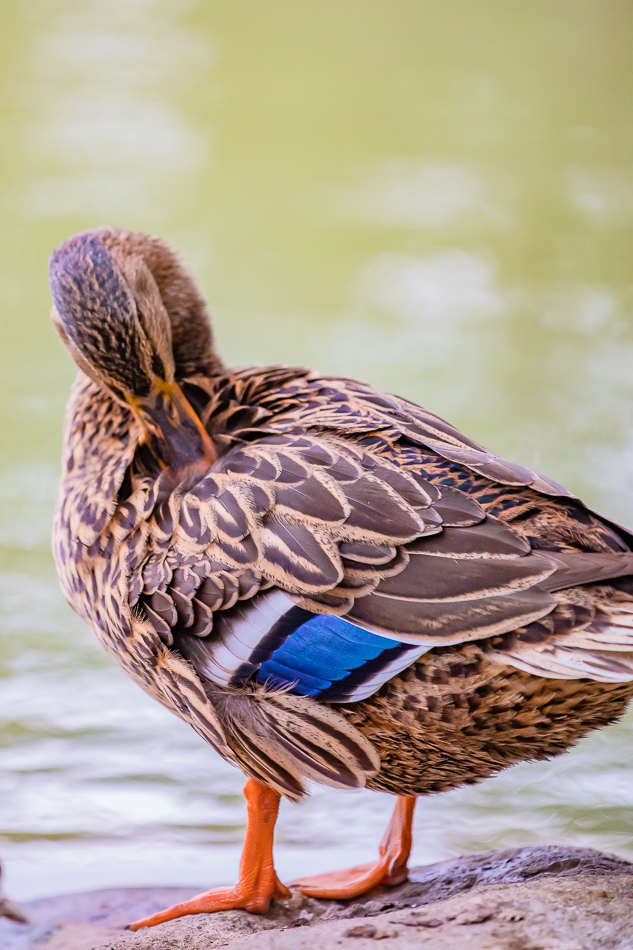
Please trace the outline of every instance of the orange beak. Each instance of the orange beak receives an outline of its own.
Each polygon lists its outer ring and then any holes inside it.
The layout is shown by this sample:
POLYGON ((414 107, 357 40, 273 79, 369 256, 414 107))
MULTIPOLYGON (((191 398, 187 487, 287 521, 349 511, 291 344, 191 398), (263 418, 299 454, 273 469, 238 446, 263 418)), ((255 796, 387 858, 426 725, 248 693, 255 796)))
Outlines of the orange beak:
POLYGON ((209 435, 204 428, 198 416, 178 385, 174 382, 167 382, 159 377, 154 377, 152 388, 147 397, 126 397, 126 401, 144 433, 144 440, 164 467, 176 470, 200 464, 210 468, 219 455, 209 435))

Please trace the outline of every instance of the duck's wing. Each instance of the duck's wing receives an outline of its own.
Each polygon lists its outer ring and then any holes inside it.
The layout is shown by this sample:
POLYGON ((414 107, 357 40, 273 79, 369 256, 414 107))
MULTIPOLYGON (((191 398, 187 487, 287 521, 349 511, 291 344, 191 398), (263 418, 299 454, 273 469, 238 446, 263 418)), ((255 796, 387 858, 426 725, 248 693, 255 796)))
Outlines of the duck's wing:
POLYGON ((289 594, 298 605, 314 612, 341 615, 401 640, 432 645, 445 645, 505 632, 550 612, 557 601, 541 583, 566 567, 546 554, 536 553, 512 528, 486 515, 482 507, 465 493, 433 484, 367 452, 352 443, 330 437, 289 433, 266 437, 230 451, 182 498, 171 497, 156 510, 149 524, 157 548, 142 571, 143 598, 164 623, 178 616, 180 600, 187 599, 194 614, 193 629, 202 636, 211 630, 213 611, 231 606, 240 595, 239 586, 257 577, 253 593, 263 585, 274 585, 289 594), (199 572, 205 574, 204 598, 194 595, 200 584, 199 572), (222 582, 226 580, 235 590, 228 598, 222 582), (163 591, 174 601, 161 607, 163 591))
MULTIPOLYGON (((482 499, 497 499, 519 512, 538 505, 537 494, 567 499, 557 511, 561 539, 565 534, 580 550, 548 553, 560 566, 540 587, 556 594, 557 605, 552 612, 503 636, 486 639, 482 645, 491 657, 537 675, 558 678, 586 677, 605 682, 624 682, 633 679, 633 583, 627 580, 602 588, 570 590, 580 585, 597 583, 632 574, 633 532, 586 508, 580 500, 557 482, 526 467, 507 461, 464 435, 461 431, 436 415, 400 397, 376 392, 372 387, 354 380, 325 380, 324 385, 335 385, 343 397, 336 406, 336 417, 372 433, 363 441, 382 450, 389 445, 417 444, 424 455, 423 469, 433 470, 443 485, 461 487, 482 499), (604 553, 581 550, 582 545, 602 547, 604 553), (537 493, 524 497, 523 487, 537 493)), ((408 450, 400 455, 406 465, 408 450)))
MULTIPOLYGON (((510 664, 521 665, 510 650, 499 649, 498 637, 550 616, 558 605, 556 590, 632 572, 633 553, 576 555, 536 553, 514 529, 492 517, 467 493, 432 483, 351 442, 335 436, 294 431, 267 436, 229 450, 195 486, 167 493, 156 505, 148 523, 153 552, 135 574, 132 599, 164 642, 181 648, 201 677, 235 759, 249 772, 294 799, 302 793, 302 778, 308 777, 345 787, 359 786, 377 765, 371 747, 340 715, 306 697, 257 688, 246 692, 205 674, 206 659, 215 642, 214 621, 241 600, 246 603, 268 587, 281 591, 303 612, 339 618, 373 635, 421 649, 495 637, 495 652, 510 664), (201 649, 190 648, 197 637, 201 649)), ((341 660, 331 652, 332 665, 341 660)))
POLYGON ((355 417, 365 416, 369 410, 379 421, 383 431, 394 430, 411 442, 432 451, 447 461, 453 462, 498 484, 519 487, 528 487, 543 494, 571 498, 577 497, 557 482, 527 467, 508 461, 468 437, 458 429, 437 415, 401 397, 378 393, 368 385, 347 379, 341 389, 347 394, 350 410, 355 417))
POLYGON ((172 495, 167 513, 160 508, 149 523, 159 544, 161 536, 169 543, 143 566, 144 595, 166 591, 174 602, 165 609, 175 618, 183 597, 194 613, 193 630, 203 636, 211 630, 213 612, 257 591, 263 585, 279 587, 307 611, 340 615, 402 641, 439 646, 506 633, 550 613, 558 602, 553 591, 631 573, 633 566, 632 552, 578 554, 535 552, 513 527, 487 515, 479 503, 462 491, 432 483, 344 439, 303 433, 280 433, 230 450, 178 503, 178 524, 174 524, 176 504, 172 495), (213 585, 205 580, 203 599, 194 595, 200 573, 214 577, 213 585), (225 574, 234 590, 229 597, 214 575, 225 574), (253 589, 241 593, 237 588, 253 583, 253 589))
POLYGON ((528 487, 547 495, 575 498, 573 494, 557 482, 528 468, 506 460, 468 437, 453 425, 431 412, 401 397, 379 392, 369 385, 352 379, 314 377, 305 381, 309 396, 299 410, 294 406, 288 407, 289 416, 299 417, 302 425, 342 433, 347 433, 380 451, 389 448, 395 439, 402 438, 499 484, 520 487, 528 487))
MULTIPOLYGON (((338 714, 305 696, 265 689, 232 689, 235 682, 206 674, 222 634, 221 618, 260 600, 267 587, 285 592, 300 612, 348 622, 356 629, 392 642, 413 661, 418 650, 478 639, 498 661, 558 677, 562 652, 533 654, 534 625, 542 624, 539 644, 557 641, 576 630, 576 622, 560 622, 564 588, 628 574, 633 570, 625 534, 615 535, 613 553, 591 554, 575 562, 561 553, 535 552, 517 530, 488 515, 474 496, 477 479, 493 490, 561 497, 562 505, 581 506, 561 486, 525 468, 507 463, 425 410, 352 381, 323 379, 284 370, 272 386, 268 370, 245 373, 245 392, 216 399, 222 425, 211 413, 204 423, 234 445, 191 490, 166 491, 148 521, 153 553, 132 575, 132 597, 160 637, 183 651, 200 677, 233 755, 244 769, 291 798, 300 797, 305 776, 346 786, 361 785, 376 765, 371 748, 338 714), (521 642, 511 639, 515 631, 526 631, 521 642), (256 414, 244 411, 244 404, 257 406, 256 414)), ((324 671, 344 665, 368 689, 368 669, 393 670, 389 650, 372 659, 375 643, 362 643, 361 669, 327 624, 328 637, 315 637, 315 624, 304 625, 312 672, 317 651, 324 671)), ((285 681, 291 690, 307 667, 293 654, 285 681)), ((591 675, 588 651, 586 666, 572 675, 591 675)), ((341 701, 344 694, 333 689, 329 701, 341 701)), ((249 653, 223 662, 229 668, 249 653)))

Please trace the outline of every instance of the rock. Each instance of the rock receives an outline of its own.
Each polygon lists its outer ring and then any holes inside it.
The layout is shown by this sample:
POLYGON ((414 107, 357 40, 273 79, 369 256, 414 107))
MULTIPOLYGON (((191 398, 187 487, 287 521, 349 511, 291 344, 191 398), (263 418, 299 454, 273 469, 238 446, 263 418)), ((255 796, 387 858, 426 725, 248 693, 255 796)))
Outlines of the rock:
POLYGON ((4 950, 174 950, 212 950, 218 946, 236 950, 307 950, 335 948, 390 950, 468 948, 472 950, 631 950, 633 946, 633 865, 618 858, 585 849, 534 847, 487 853, 413 869, 410 881, 396 887, 376 890, 362 900, 348 902, 314 901, 295 892, 288 902, 275 902, 266 917, 235 911, 189 917, 136 933, 123 930, 125 923, 192 895, 193 891, 182 889, 104 891, 31 902, 25 908, 34 924, 25 928, 6 921, 0 922, 0 947, 4 950))

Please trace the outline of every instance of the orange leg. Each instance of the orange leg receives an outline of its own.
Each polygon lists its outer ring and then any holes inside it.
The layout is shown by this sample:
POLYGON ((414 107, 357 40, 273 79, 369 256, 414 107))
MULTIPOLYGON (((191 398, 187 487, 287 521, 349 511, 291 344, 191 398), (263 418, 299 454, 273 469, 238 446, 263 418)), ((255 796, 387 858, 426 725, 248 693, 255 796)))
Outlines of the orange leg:
POLYGON ((357 866, 341 871, 302 878, 292 882, 304 894, 313 898, 334 899, 348 899, 360 896, 379 884, 399 884, 408 879, 407 862, 410 854, 412 842, 412 822, 416 799, 412 797, 399 797, 389 824, 379 847, 379 859, 375 862, 357 866))
POLYGON ((217 888, 201 894, 186 902, 175 905, 150 917, 135 922, 128 928, 134 931, 147 926, 151 926, 187 915, 239 908, 258 913, 266 913, 273 898, 290 898, 290 891, 278 880, 274 867, 272 850, 275 824, 281 795, 254 779, 249 778, 244 788, 248 811, 248 819, 244 847, 240 864, 239 879, 235 888, 217 888))

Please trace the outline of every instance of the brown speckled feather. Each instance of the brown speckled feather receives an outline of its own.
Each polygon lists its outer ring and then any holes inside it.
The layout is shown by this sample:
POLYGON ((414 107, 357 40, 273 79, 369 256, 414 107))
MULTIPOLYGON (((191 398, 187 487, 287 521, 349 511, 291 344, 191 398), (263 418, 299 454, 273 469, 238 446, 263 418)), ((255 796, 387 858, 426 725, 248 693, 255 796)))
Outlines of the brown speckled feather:
MULTIPOLYGON (((54 531, 54 549, 64 593, 113 656, 145 689, 187 721, 225 757, 294 800, 302 795, 306 777, 347 788, 368 783, 403 795, 452 786, 524 758, 555 754, 592 726, 616 717, 633 691, 633 557, 630 534, 590 511, 555 482, 495 456, 428 411, 352 380, 324 378, 301 369, 274 367, 226 371, 211 351, 203 304, 163 246, 146 251, 139 236, 108 229, 71 239, 52 260, 56 320, 94 379, 80 374, 69 405, 64 440, 64 469, 54 531), (186 661, 178 645, 184 633, 212 643, 215 617, 269 589, 280 589, 306 611, 345 617, 398 642, 427 645, 429 651, 369 699, 334 710, 310 698, 250 685, 229 690, 208 682, 192 651, 186 661), (104 300, 125 280, 139 311, 125 318, 161 353, 167 339, 156 313, 164 306, 171 322, 172 373, 202 426, 219 457, 205 461, 191 449, 182 465, 165 462, 133 412, 99 380, 99 352, 92 353, 81 332, 84 271, 94 299, 95 260, 106 270, 104 300), (490 732, 517 735, 505 752, 490 739, 490 732), (433 756, 443 743, 451 760, 444 774, 433 756), (181 281, 179 293, 170 290, 172 277, 181 281), (104 240, 112 257, 99 257, 104 240)), ((132 409, 149 386, 140 375, 132 409)))
MULTIPOLYGON (((476 496, 448 486, 422 465, 406 464, 413 453, 402 435, 390 433, 391 453, 375 452, 375 437, 360 447, 342 436, 349 415, 351 430, 368 421, 362 412, 355 421, 356 390, 347 401, 346 381, 297 376, 281 395, 286 408, 292 395, 295 404, 278 419, 271 415, 254 440, 250 429, 234 431, 234 444, 204 478, 182 499, 180 513, 170 525, 171 539, 161 563, 175 569, 175 579, 163 584, 181 607, 177 622, 192 626, 191 611, 200 572, 216 581, 222 572, 248 570, 248 576, 283 588, 304 608, 347 616, 391 635, 439 645, 477 639, 515 629, 550 613, 558 602, 552 591, 630 573, 633 557, 613 531, 611 549, 593 552, 536 551, 511 522, 488 515, 476 496), (325 401, 324 420, 329 417, 331 401, 338 407, 336 434, 304 426, 304 412, 311 421, 317 396, 325 401), (197 556, 197 572, 182 574, 197 556)), ((226 609, 217 587, 205 580, 208 614, 195 627, 202 634, 211 631, 213 610, 226 609)), ((152 593, 160 579, 151 559, 144 592, 152 593)), ((262 391, 265 370, 252 373, 262 391)), ((374 407, 370 404, 372 431, 378 426, 374 407)), ((600 532, 610 530, 593 515, 600 532)), ((221 389, 219 402, 230 403, 221 389)), ((254 580, 250 595, 261 589, 254 580)), ((251 393, 258 390, 251 378, 251 393)), ((205 414, 212 421, 213 408, 205 414)))

